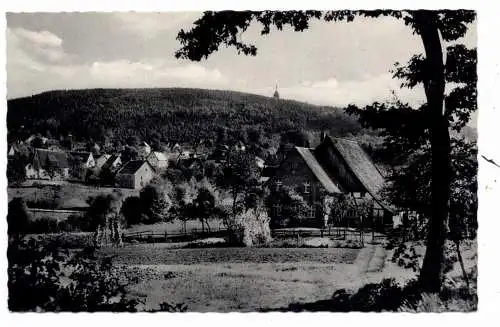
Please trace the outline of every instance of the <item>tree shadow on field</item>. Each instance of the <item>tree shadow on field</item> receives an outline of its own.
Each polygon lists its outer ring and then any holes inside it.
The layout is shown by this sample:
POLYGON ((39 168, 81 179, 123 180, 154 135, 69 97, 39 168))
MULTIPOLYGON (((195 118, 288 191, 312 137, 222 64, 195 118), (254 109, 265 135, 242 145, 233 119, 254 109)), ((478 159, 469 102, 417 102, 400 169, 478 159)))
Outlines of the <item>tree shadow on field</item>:
POLYGON ((322 300, 310 303, 292 303, 288 307, 272 309, 266 308, 259 311, 264 312, 353 312, 411 311, 412 312, 426 311, 433 312, 442 311, 472 311, 476 310, 477 304, 477 296, 472 296, 461 292, 461 294, 456 293, 453 298, 460 301, 461 305, 455 310, 446 305, 446 301, 450 299, 449 293, 441 294, 426 308, 422 309, 422 303, 428 298, 424 297, 417 281, 413 280, 409 282, 404 286, 397 284, 394 279, 385 279, 380 283, 371 283, 363 286, 358 291, 354 293, 344 289, 337 290, 333 295, 331 299, 322 300))

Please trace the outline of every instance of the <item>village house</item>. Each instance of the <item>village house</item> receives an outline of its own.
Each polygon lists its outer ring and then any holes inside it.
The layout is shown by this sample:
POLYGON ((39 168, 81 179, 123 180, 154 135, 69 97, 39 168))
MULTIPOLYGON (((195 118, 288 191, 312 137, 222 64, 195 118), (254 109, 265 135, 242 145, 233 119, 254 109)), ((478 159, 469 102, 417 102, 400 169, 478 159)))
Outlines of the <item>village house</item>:
POLYGON ((141 189, 149 183, 153 178, 155 174, 154 168, 145 160, 131 160, 118 170, 116 177, 116 183, 118 187, 136 189, 141 189))
POLYGON ((156 169, 164 169, 168 167, 168 159, 169 159, 167 155, 161 152, 155 151, 154 151, 150 153, 151 154, 147 157, 147 161, 156 169))
POLYGON ((122 166, 122 162, 121 157, 120 155, 110 155, 109 157, 103 165, 102 164, 101 170, 106 170, 112 172, 114 172, 122 166))
POLYGON ((111 154, 102 154, 102 155, 98 157, 95 161, 95 168, 100 170, 106 162, 111 156, 111 154))
MULTIPOLYGON (((282 162, 275 170, 272 177, 266 183, 273 190, 278 190, 284 186, 290 187, 303 197, 309 208, 308 212, 309 224, 321 227, 328 223, 327 211, 325 207, 331 198, 342 194, 351 196, 355 199, 372 198, 375 204, 374 218, 382 224, 388 224, 391 217, 391 207, 382 201, 379 194, 385 182, 380 172, 370 158, 357 142, 323 135, 321 143, 315 148, 293 147, 282 162)), ((271 219, 278 221, 287 217, 281 217, 281 209, 279 203, 270 209, 271 219)))
POLYGON ((32 161, 25 166, 26 176, 27 179, 35 179, 58 180, 66 180, 69 176, 69 170, 68 157, 65 152, 57 151, 52 151, 44 149, 35 149, 32 161))

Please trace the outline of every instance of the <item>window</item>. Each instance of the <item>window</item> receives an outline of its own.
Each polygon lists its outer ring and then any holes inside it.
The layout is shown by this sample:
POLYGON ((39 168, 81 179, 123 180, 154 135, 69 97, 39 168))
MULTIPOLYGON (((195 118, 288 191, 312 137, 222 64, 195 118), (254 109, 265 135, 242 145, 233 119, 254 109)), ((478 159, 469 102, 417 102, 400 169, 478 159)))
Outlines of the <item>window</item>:
POLYGON ((315 207, 316 206, 313 205, 309 206, 308 211, 308 218, 314 218, 315 216, 315 207))
POLYGON ((282 205, 278 204, 274 204, 276 205, 273 205, 273 214, 276 218, 277 217, 281 216, 282 209, 282 205))
POLYGON ((278 180, 275 182, 275 189, 276 191, 280 191, 282 186, 282 182, 278 180))
POLYGON ((309 182, 305 182, 304 185, 304 194, 309 194, 310 192, 310 184, 309 182))

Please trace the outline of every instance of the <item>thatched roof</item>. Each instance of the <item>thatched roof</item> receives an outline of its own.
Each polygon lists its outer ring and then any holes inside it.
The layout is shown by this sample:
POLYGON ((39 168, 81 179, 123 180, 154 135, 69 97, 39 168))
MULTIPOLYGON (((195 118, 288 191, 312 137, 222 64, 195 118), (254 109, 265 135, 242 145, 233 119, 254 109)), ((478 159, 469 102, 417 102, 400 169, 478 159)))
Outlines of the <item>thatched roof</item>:
POLYGON ((332 143, 343 158, 345 162, 352 172, 364 187, 374 198, 378 199, 378 194, 383 187, 385 182, 383 177, 380 172, 366 152, 361 147, 356 141, 344 139, 336 138, 332 139, 332 143))
POLYGON ((317 160, 314 155, 311 151, 311 149, 300 147, 295 147, 296 150, 303 159, 309 168, 318 180, 326 190, 330 193, 343 193, 339 189, 334 183, 317 160))

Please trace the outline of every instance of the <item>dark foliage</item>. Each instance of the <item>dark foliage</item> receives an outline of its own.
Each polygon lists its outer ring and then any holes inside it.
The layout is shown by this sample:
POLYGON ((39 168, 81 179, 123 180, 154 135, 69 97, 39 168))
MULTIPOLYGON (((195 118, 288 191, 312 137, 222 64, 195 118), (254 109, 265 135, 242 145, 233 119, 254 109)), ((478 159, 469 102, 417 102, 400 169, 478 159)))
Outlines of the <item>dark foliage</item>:
POLYGON ((26 180, 26 176, 25 167, 28 162, 28 158, 24 156, 20 155, 16 155, 11 158, 8 158, 7 167, 7 178, 9 185, 15 186, 19 185, 26 180))
POLYGON ((85 250, 70 256, 67 251, 62 251, 56 242, 41 245, 33 240, 17 242, 9 244, 8 253, 9 266, 8 270, 9 278, 8 286, 9 292, 8 306, 11 311, 74 311, 87 311, 91 312, 100 311, 136 311, 137 300, 126 298, 125 286, 112 266, 109 258, 101 261, 96 258, 92 250, 85 250), (69 277, 69 283, 61 284, 61 276, 69 277), (68 275, 64 272, 65 268, 70 271, 68 275))
POLYGON ((7 221, 8 227, 8 236, 18 237, 23 235, 27 233, 30 217, 27 206, 22 198, 15 198, 9 202, 8 207, 7 221))
POLYGON ((295 312, 308 311, 316 312, 319 311, 342 312, 348 312, 352 311, 365 312, 397 311, 406 301, 415 301, 419 298, 420 292, 416 282, 409 282, 406 286, 402 287, 396 283, 393 279, 385 279, 380 283, 374 283, 366 284, 355 293, 350 292, 344 289, 337 290, 331 299, 318 301, 313 303, 296 303, 290 304, 288 308, 279 311, 291 311, 295 312))
MULTIPOLYGON (((333 135, 360 132, 360 126, 355 120, 336 108, 315 106, 288 100, 275 101, 271 98, 255 95, 235 92, 197 89, 173 89, 101 89, 47 92, 37 95, 8 101, 7 123, 10 137, 14 139, 23 138, 27 132, 34 133, 45 133, 48 129, 53 137, 57 138, 62 135, 72 134, 75 139, 92 140, 104 144, 108 143, 113 144, 115 149, 130 142, 132 146, 140 140, 154 140, 163 144, 181 142, 195 144, 200 140, 216 140, 218 132, 222 127, 226 132, 226 141, 230 144, 243 139, 249 134, 251 139, 256 139, 256 131, 263 133, 261 137, 280 133, 284 130, 297 129, 319 130, 323 126, 328 126, 333 135), (56 125, 48 123, 57 121, 56 125)), ((126 155, 133 157, 134 150, 130 150, 126 155)))

